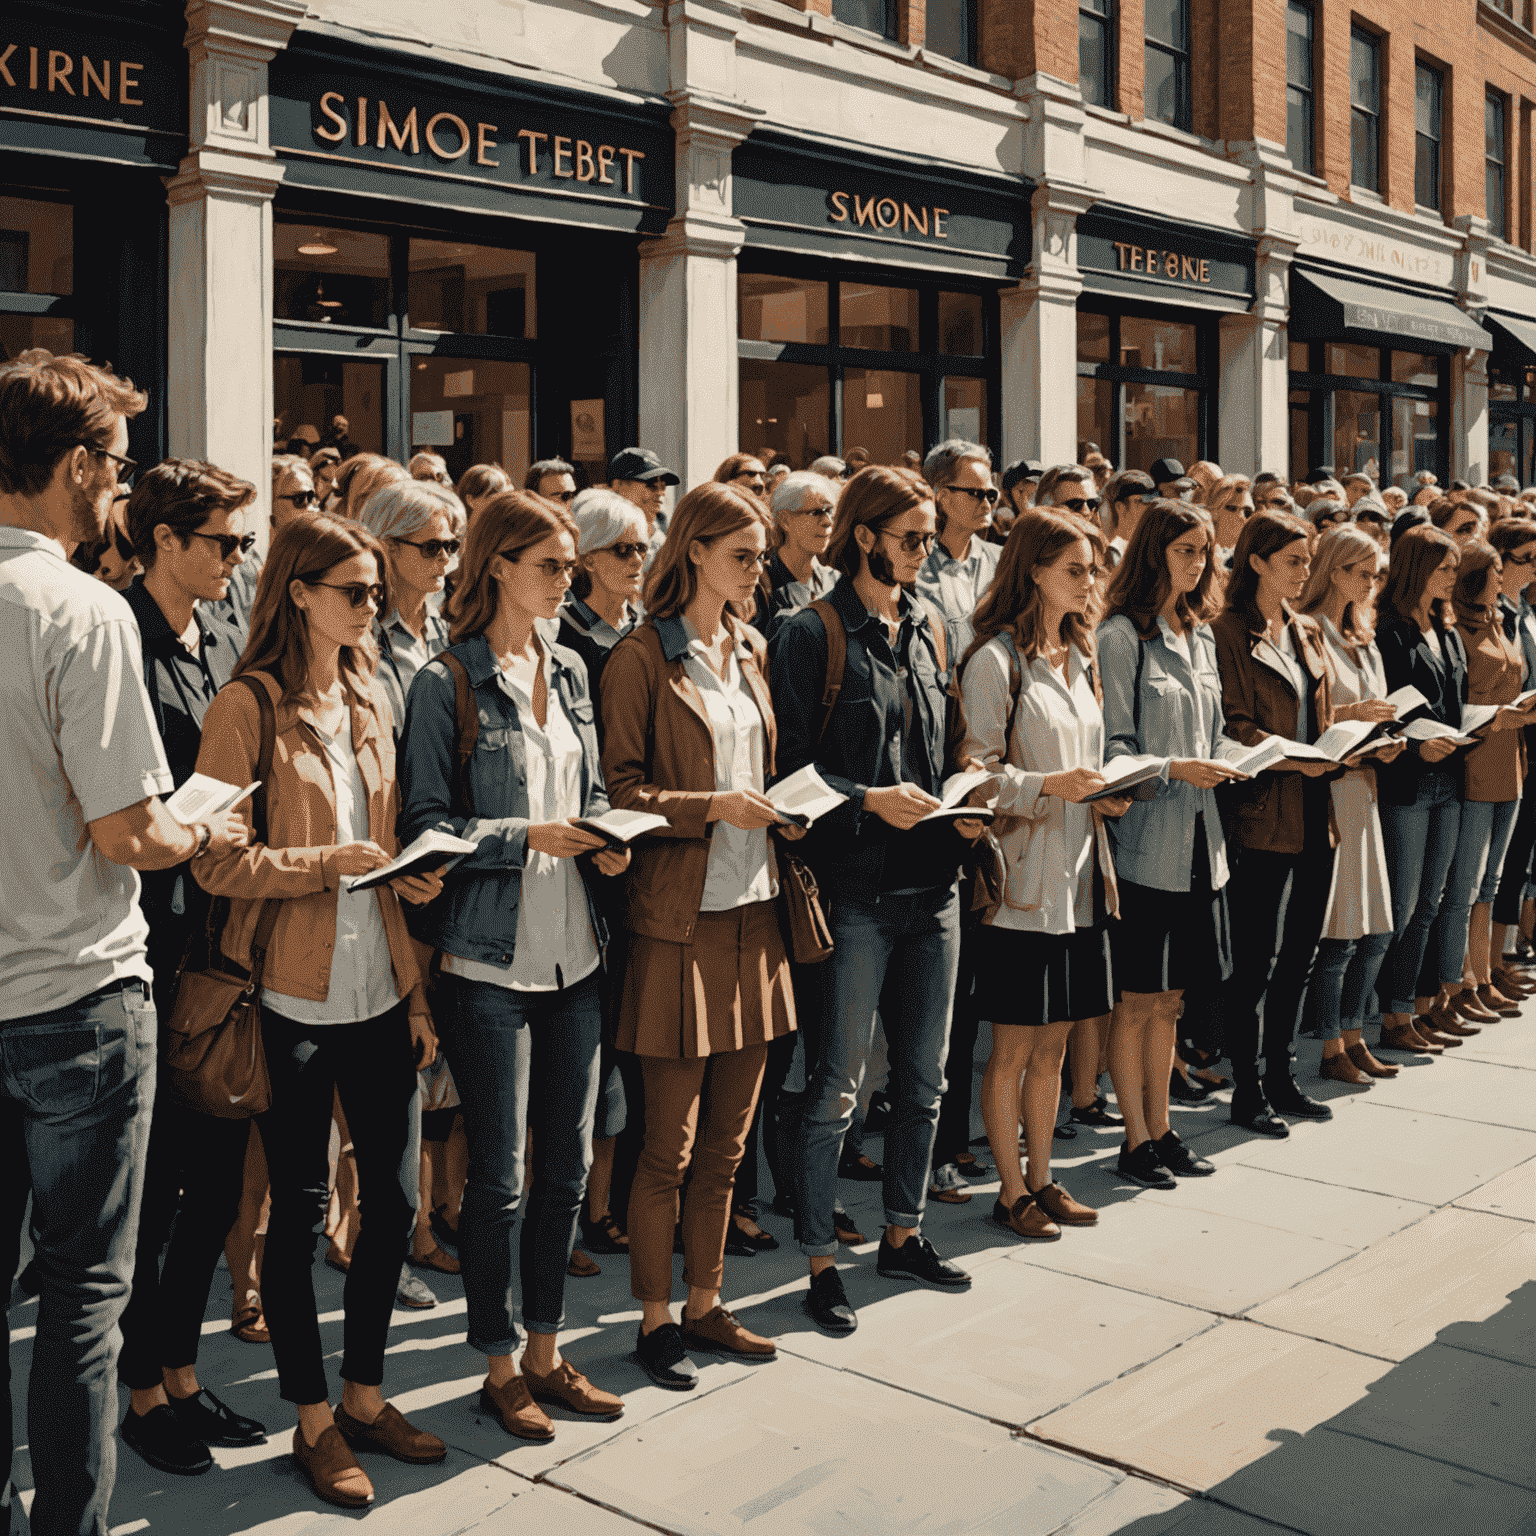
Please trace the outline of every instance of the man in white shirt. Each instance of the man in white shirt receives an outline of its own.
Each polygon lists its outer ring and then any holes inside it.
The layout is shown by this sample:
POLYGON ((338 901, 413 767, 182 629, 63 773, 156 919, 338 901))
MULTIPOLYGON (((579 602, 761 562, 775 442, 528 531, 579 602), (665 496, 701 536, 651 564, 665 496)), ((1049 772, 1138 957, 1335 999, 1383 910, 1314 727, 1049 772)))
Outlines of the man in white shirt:
MULTIPOLYGON (((158 1041, 136 868, 160 869, 245 841, 239 814, 189 828, 176 823, 158 797, 173 786, 144 684, 137 625, 125 599, 67 563, 65 546, 101 539, 120 480, 129 472, 127 419, 143 410, 146 396, 109 372, 37 349, 0 368, 0 656, 0 717, 5 720, 6 750, 0 757, 0 866, 6 874, 0 898, 0 1145, 8 1153, 0 1247, 14 1274, 29 1169, 41 1288, 27 1434, 36 1489, 30 1523, 37 1536, 106 1530, 115 1463, 117 1323, 130 1291, 158 1041)), ((5 1468, 10 1468, 10 1407, 3 1407, 5 1468)), ((0 1531, 8 1529, 10 1496, 0 1505, 0 1531)))
POLYGON ((1000 493, 993 484, 991 452, 982 445, 953 438, 934 447, 924 460, 922 474, 933 489, 939 529, 938 540, 921 569, 916 582, 917 593, 944 618, 948 665, 951 669, 958 663, 973 635, 972 618, 978 603, 994 577, 1003 547, 988 541, 987 534, 1000 493))

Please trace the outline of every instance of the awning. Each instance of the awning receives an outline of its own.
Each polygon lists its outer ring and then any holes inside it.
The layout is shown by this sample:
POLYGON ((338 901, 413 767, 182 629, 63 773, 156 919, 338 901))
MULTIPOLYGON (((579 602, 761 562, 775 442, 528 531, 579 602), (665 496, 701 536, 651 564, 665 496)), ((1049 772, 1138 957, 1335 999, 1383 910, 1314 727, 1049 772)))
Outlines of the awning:
POLYGON ((1527 366, 1536 364, 1536 322, 1519 320, 1490 312, 1485 315, 1485 322, 1493 332, 1495 350, 1501 352, 1509 349, 1520 364, 1527 366))
POLYGON ((1291 267, 1289 334, 1298 340, 1341 340, 1345 332, 1372 333, 1379 345, 1397 341, 1438 343, 1486 351, 1490 346, 1489 334, 1448 300, 1418 295, 1291 267))

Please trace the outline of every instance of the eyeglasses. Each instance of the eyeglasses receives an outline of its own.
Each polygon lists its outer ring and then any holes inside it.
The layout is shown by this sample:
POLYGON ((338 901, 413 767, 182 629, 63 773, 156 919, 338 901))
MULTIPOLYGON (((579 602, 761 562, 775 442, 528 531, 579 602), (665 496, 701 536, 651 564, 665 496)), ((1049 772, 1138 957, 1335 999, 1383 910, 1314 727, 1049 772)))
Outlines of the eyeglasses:
MULTIPOLYGON (((566 561, 547 559, 534 563, 534 568, 547 579, 556 580, 562 576, 571 577, 579 568, 579 561, 574 560, 566 561)), ((519 556, 504 550, 502 555, 512 563, 521 563, 519 556)))
POLYGON ((315 503, 317 499, 315 491, 311 489, 287 495, 277 496, 273 499, 290 503, 297 509, 302 509, 315 503))
POLYGON ((111 461, 116 468, 116 481, 119 487, 131 487, 133 476, 139 466, 136 461, 85 441, 79 441, 76 445, 85 449, 94 456, 103 457, 111 461))
POLYGON ((380 584, 364 584, 360 583, 342 584, 325 583, 302 576, 297 578, 309 586, 320 587, 340 592, 346 595, 350 606, 355 609, 362 607, 371 600, 376 608, 382 607, 384 599, 384 587, 380 584))
POLYGON ((257 535, 253 533, 238 536, 231 534, 209 534, 193 530, 192 536, 216 543, 219 547, 221 559, 227 561, 237 549, 243 555, 248 554, 257 544, 257 535))
POLYGON ((570 490, 564 490, 554 493, 545 499, 557 501, 565 505, 569 505, 574 500, 578 493, 575 489, 570 490))
POLYGON ((766 482, 766 471, 758 469, 756 470, 744 470, 737 473, 733 478, 737 481, 744 481, 760 488, 766 482))
POLYGON ((766 553, 759 553, 746 550, 732 552, 732 557, 745 569, 765 569, 771 560, 771 556, 766 553))
POLYGON ((450 556, 457 556, 461 548, 461 541, 457 539, 432 539, 420 542, 411 541, 403 538, 396 538, 394 542, 416 549, 425 560, 434 560, 444 553, 450 556))
POLYGON ((833 519, 835 515, 834 508, 830 505, 825 504, 797 509, 799 514, 810 517, 833 519))
POLYGON ((1097 511, 1101 504, 1101 497, 1079 497, 1064 500, 1057 505, 1081 514, 1086 511, 1097 511))
POLYGON ((971 487, 952 484, 943 488, 948 491, 958 492, 966 495, 978 502, 984 502, 987 506, 992 507, 998 503, 1000 494, 995 487, 971 487))
POLYGON ((937 532, 924 533, 913 531, 900 536, 881 529, 878 536, 897 539, 903 552, 910 554, 922 551, 926 553, 932 549, 937 540, 937 532))
POLYGON ((610 554, 620 561, 626 561, 636 556, 643 556, 648 548, 647 543, 637 542, 619 542, 606 547, 605 552, 610 554))

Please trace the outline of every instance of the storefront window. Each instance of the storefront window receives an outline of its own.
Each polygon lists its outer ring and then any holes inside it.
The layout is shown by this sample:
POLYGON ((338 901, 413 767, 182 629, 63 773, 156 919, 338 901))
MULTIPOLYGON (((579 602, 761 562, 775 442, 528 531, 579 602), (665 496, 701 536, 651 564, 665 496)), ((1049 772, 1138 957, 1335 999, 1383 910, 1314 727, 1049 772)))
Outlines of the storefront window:
POLYGON ((1376 348, 1335 344, 1327 344, 1325 350, 1327 361, 1326 371, 1332 374, 1348 377, 1379 378, 1381 369, 1381 351, 1376 348))
POLYGON ((0 363, 13 359, 21 352, 36 347, 43 347, 57 355, 74 351, 74 323, 70 318, 26 316, 0 314, 0 363))
POLYGON ((1439 384, 1439 359, 1433 355, 1396 351, 1391 352, 1391 376, 1394 382, 1434 388, 1439 384))
POLYGON ((1109 364, 1113 359, 1111 331, 1113 324, 1110 316, 1079 312, 1077 320, 1077 358, 1081 361, 1109 364))
POLYGON ((535 261, 532 253, 448 242, 414 239, 410 240, 408 314, 412 329, 438 332, 530 338, 536 336, 535 261))
POLYGON ((1333 443, 1330 461, 1340 473, 1358 470, 1379 476, 1381 461, 1381 396, 1341 390, 1333 395, 1334 409, 1333 443))
POLYGON ((827 368, 822 367, 742 359, 740 363, 740 411, 739 444, 742 451, 784 457, 801 469, 829 451, 828 425, 830 420, 831 392, 827 368))
POLYGON ((984 304, 980 295, 974 294, 939 292, 938 300, 939 350, 951 356, 985 356, 984 304))
POLYGON ((383 329, 389 320, 390 252, 387 235, 331 230, 278 221, 274 229, 274 312, 276 319, 383 329))
POLYGON ((1190 374, 1197 372, 1196 355, 1196 329, 1193 324, 1128 316, 1120 319, 1120 359, 1122 366, 1190 374))
POLYGON ((311 427, 318 436, 324 434, 337 414, 348 418, 348 437, 363 452, 385 453, 385 363, 349 361, 330 354, 277 353, 274 357, 274 407, 276 414, 275 444, 281 446, 294 439, 308 436, 302 429, 311 427))
POLYGON ((828 341, 828 284, 821 282, 806 282, 788 278, 748 273, 740 275, 738 334, 745 339, 769 342, 824 344, 828 341))
POLYGON ((985 379, 946 377, 943 386, 943 413, 940 428, 940 439, 960 438, 988 445, 986 397, 986 383, 985 379))
POLYGON ((843 282, 840 287, 839 339, 842 347, 890 351, 918 351, 918 294, 914 289, 880 287, 843 282))
POLYGON ((843 396, 843 437, 848 450, 859 445, 868 451, 871 461, 878 464, 900 464, 908 450, 924 451, 925 444, 922 420, 920 382, 918 374, 885 370, 851 368, 845 369, 843 396))
POLYGON ((1536 369, 1509 362, 1495 362, 1490 367, 1489 457, 1490 478, 1505 474, 1513 474, 1523 488, 1536 484, 1536 369))
POLYGON ((519 485, 531 462, 530 369, 526 363, 432 356, 414 361, 411 382, 411 450, 430 449, 442 455, 454 480, 475 463, 499 463, 519 485))
POLYGON ((1393 400, 1393 442, 1392 479, 1399 482, 1422 470, 1436 471, 1438 467, 1438 403, 1433 400, 1423 400, 1398 397, 1393 400))
POLYGON ((51 296, 65 300, 73 293, 74 209, 70 202, 0 195, 0 363, 32 347, 44 347, 57 354, 74 351, 74 321, 65 315, 36 313, 35 296, 51 296), (18 295, 15 307, 28 313, 7 313, 6 295, 18 295), (35 302, 19 302, 23 294, 35 302))

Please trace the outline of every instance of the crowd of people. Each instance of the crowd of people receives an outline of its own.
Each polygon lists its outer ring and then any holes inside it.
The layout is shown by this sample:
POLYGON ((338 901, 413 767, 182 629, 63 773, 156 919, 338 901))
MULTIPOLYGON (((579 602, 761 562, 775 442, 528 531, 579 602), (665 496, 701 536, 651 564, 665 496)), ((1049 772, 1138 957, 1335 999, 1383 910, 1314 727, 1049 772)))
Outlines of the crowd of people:
POLYGON ((759 1216, 788 1217, 807 1265, 806 1312, 829 1335, 855 1330, 838 1252, 866 1241, 837 1197, 840 1177, 881 1182, 880 1276, 958 1291, 970 1278, 923 1234, 924 1208, 996 1179, 991 1221, 1026 1243, 1100 1220, 1052 1171, 1054 1144, 1094 1127, 1122 1129, 1116 1176, 1158 1190, 1217 1171, 1171 1128, 1168 1105, 1230 1088, 1230 1122, 1264 1138, 1332 1114, 1297 1078, 1297 1030, 1322 1038, 1321 1076, 1359 1092, 1399 1072, 1391 1056, 1453 1050, 1530 993, 1536 793, 1525 793, 1536 686, 1536 488, 1423 484, 1412 492, 1325 467, 1292 484, 1167 460, 1119 473, 1094 443, 1073 464, 996 466, 987 447, 953 439, 897 465, 737 453, 692 488, 643 446, 615 454, 602 487, 556 458, 508 473, 356 452, 342 420, 273 456, 271 544, 258 555, 252 484, 208 462, 171 459, 139 473, 126 448, 145 395, 84 359, 31 352, 0 370, 0 563, 6 895, 0 906, 0 1132, 12 1157, 0 1243, 16 1274, 28 1198, 38 1316, 29 1409, 36 1532, 105 1531, 117 1438, 164 1472, 206 1472, 212 1445, 258 1445, 267 1431, 200 1385, 196 1352, 220 1253, 233 1281, 232 1333, 273 1353, 297 1463, 323 1500, 362 1508, 375 1493, 357 1452, 431 1464, 447 1449, 385 1399, 384 1362, 392 1307, 434 1305, 428 1275, 462 1276, 469 1348, 487 1359, 479 1406, 517 1439, 550 1440, 563 1416, 615 1420, 624 1400, 560 1353, 567 1280, 627 1254, 642 1369, 661 1388, 694 1389, 700 1352, 768 1362, 776 1347, 730 1311, 725 1261, 779 1246, 759 1216), (266 1089, 255 1113, 211 1113, 156 1072, 179 991, 200 965, 228 970, 258 1002, 266 1089), (318 1241, 345 1278, 340 1400, 328 1381, 311 1273, 318 1241), (198 774, 254 795, 184 825, 164 799, 198 774), (424 833, 461 839, 452 852, 359 888, 424 833), (973 1068, 984 1037, 983 1143, 971 1135, 973 1068), (817 803, 798 817, 778 789, 792 779, 817 803))

